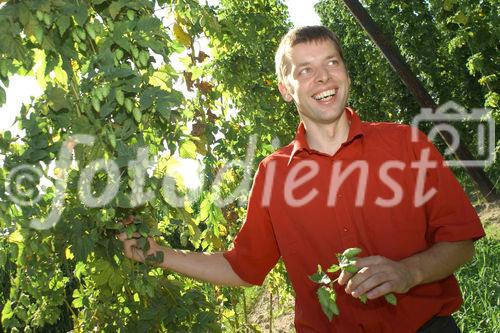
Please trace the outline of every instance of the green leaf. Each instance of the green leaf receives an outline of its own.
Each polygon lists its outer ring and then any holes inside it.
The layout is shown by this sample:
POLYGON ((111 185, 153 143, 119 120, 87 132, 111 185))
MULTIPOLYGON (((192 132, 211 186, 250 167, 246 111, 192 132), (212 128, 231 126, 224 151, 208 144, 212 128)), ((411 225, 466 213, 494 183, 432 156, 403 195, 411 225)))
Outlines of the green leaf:
POLYGON ((125 107, 128 112, 131 112, 133 107, 133 103, 131 99, 127 98, 124 101, 124 103, 125 107))
POLYGON ((66 93, 62 88, 56 87, 49 85, 46 90, 47 94, 48 105, 55 111, 58 111, 65 108, 70 110, 70 105, 67 100, 66 97, 66 93))
POLYGON ((88 17, 88 9, 86 5, 85 4, 81 4, 81 5, 75 7, 77 8, 76 12, 74 16, 75 20, 79 26, 83 26, 86 21, 87 21, 88 17))
POLYGON ((33 162, 36 162, 41 160, 47 157, 50 154, 45 150, 32 150, 29 155, 29 160, 33 162))
POLYGON ((137 247, 140 249, 144 250, 145 246, 147 241, 146 238, 142 237, 137 240, 137 247))
POLYGON ((52 22, 51 18, 49 14, 45 13, 43 16, 43 20, 46 25, 49 26, 52 22))
POLYGON ((120 89, 116 89, 115 93, 115 97, 119 105, 123 105, 124 103, 124 94, 122 90, 120 89))
POLYGON ((140 123, 141 122, 142 114, 141 110, 138 108, 133 108, 133 112, 132 110, 133 116, 134 118, 137 123, 140 123))
POLYGON ((81 232, 75 232, 73 235, 74 239, 73 244, 75 245, 74 249, 72 248, 74 254, 77 261, 86 261, 89 253, 93 250, 97 240, 97 233, 93 230, 88 234, 81 232))
POLYGON ((196 158, 196 145, 191 141, 186 141, 181 145, 180 150, 180 156, 183 158, 193 159, 196 158))
POLYGON ((77 309, 83 307, 83 298, 79 298, 81 297, 78 298, 74 298, 72 302, 72 306, 77 309))
POLYGON ((148 91, 146 91, 141 95, 140 100, 140 109, 141 111, 151 107, 154 101, 154 97, 152 94, 148 94, 148 91))
POLYGON ((74 289, 73 292, 72 296, 73 298, 72 304, 75 308, 79 308, 83 307, 83 296, 78 289, 74 289))
POLYGON ((92 275, 93 279, 97 286, 101 286, 106 284, 107 283, 114 272, 113 268, 109 262, 103 259, 100 259, 96 261, 95 266, 95 270, 96 268, 95 274, 92 275))
POLYGON ((112 18, 115 19, 123 7, 125 5, 120 1, 113 1, 109 7, 109 11, 112 18))
POLYGON ((0 267, 5 267, 5 265, 7 261, 7 257, 6 253, 2 250, 0 250, 0 267))
POLYGON ((460 11, 454 17, 453 21, 458 24, 464 25, 467 24, 468 20, 468 18, 464 13, 460 11))
POLYGON ((5 90, 1 87, 0 88, 0 106, 2 106, 6 101, 6 94, 5 90))
POLYGON ((61 36, 66 32, 70 25, 70 18, 66 15, 60 15, 58 19, 56 21, 56 25, 58 28, 59 32, 61 36))
POLYGON ((74 271, 74 274, 76 278, 80 280, 81 277, 84 272, 85 274, 86 267, 85 263, 84 263, 80 261, 76 264, 74 271))
POLYGON ((368 299, 366 294, 364 294, 359 297, 360 301, 364 304, 366 304, 366 303, 368 299))
POLYGON ((92 96, 91 102, 94 109, 98 112, 100 112, 100 103, 98 98, 94 96, 93 98, 92 96))
POLYGON ((133 21, 135 18, 135 14, 133 10, 127 10, 127 18, 131 21, 133 21))
POLYGON ((391 305, 396 305, 397 303, 397 299, 395 295, 393 293, 389 293, 389 294, 384 295, 384 297, 388 303, 393 304, 391 305))
POLYGON ((127 233, 127 238, 130 239, 134 236, 133 235, 136 231, 136 226, 133 224, 129 225, 125 228, 126 235, 127 233))
POLYGON ((445 11, 450 11, 452 9, 454 4, 456 0, 444 0, 443 7, 445 11))
POLYGON ((334 264, 326 271, 329 273, 333 273, 338 271, 342 268, 338 265, 334 264))
POLYGON ((147 32, 158 29, 161 25, 161 21, 156 17, 143 16, 138 20, 137 25, 137 30, 141 30, 145 32, 147 32))
POLYGON ((357 273, 359 270, 355 265, 351 264, 343 265, 341 264, 340 266, 342 270, 343 270, 350 273, 357 273))
POLYGON ((108 283, 108 284, 113 291, 116 292, 120 291, 122 288, 124 281, 123 277, 122 276, 119 272, 113 271, 113 272, 109 278, 108 283))
POLYGON ((198 217, 201 223, 208 219, 209 215, 213 208, 213 201, 209 199, 211 198, 208 196, 202 200, 202 201, 200 205, 200 211, 198 217))
POLYGON ((152 254, 146 257, 145 263, 149 265, 158 265, 162 263, 164 259, 164 254, 162 251, 158 251, 154 254, 152 254))
POLYGON ((153 86, 159 87, 160 89, 168 91, 170 87, 171 76, 167 73, 160 71, 155 71, 149 78, 149 84, 153 86))
POLYGON ((38 10, 36 12, 36 17, 41 21, 42 21, 44 17, 44 13, 42 11, 38 10))
POLYGON ((341 254, 344 256, 349 259, 353 258, 359 254, 363 251, 359 248, 348 248, 341 254))
POLYGON ((110 103, 105 103, 101 108, 100 112, 100 116, 101 118, 105 118, 107 116, 112 113, 113 109, 110 103))
POLYGON ((336 295, 334 290, 329 288, 324 285, 317 290, 317 294, 321 307, 323 311, 331 322, 333 315, 339 315, 339 311, 336 302, 336 295))
POLYGON ((96 38, 96 33, 93 25, 91 24, 87 24, 86 27, 86 29, 88 33, 91 38, 91 39, 95 40, 96 38))
MULTIPOLYGON (((130 51, 130 41, 123 37, 124 36, 120 36, 118 37, 114 37, 114 39, 113 39, 115 42, 117 44, 123 49, 127 51, 130 51)), ((122 58, 124 54, 122 50, 121 49, 117 49, 115 52, 117 59, 121 59, 122 58)))
POLYGON ((55 81, 61 85, 66 87, 68 82, 68 77, 66 72, 63 68, 59 67, 55 67, 54 70, 55 77, 55 81))
POLYGON ((139 63, 140 61, 141 65, 146 66, 148 62, 149 58, 149 53, 145 51, 141 51, 139 54, 139 63))
POLYGON ((8 319, 12 318, 14 314, 12 310, 11 303, 11 302, 8 298, 7 301, 5 303, 1 313, 2 323, 3 323, 8 319))
POLYGON ((309 277, 313 282, 323 284, 327 284, 331 282, 331 280, 328 275, 325 274, 322 269, 320 265, 318 265, 317 272, 309 277))

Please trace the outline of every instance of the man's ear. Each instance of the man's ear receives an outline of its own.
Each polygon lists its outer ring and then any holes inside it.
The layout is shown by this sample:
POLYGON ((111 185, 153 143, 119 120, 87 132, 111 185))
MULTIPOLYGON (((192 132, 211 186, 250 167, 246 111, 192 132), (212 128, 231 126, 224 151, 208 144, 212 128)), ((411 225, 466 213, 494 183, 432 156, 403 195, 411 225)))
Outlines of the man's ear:
POLYGON ((283 98, 286 102, 291 102, 293 98, 289 92, 288 88, 287 88, 285 83, 284 82, 280 82, 279 81, 278 88, 283 98))

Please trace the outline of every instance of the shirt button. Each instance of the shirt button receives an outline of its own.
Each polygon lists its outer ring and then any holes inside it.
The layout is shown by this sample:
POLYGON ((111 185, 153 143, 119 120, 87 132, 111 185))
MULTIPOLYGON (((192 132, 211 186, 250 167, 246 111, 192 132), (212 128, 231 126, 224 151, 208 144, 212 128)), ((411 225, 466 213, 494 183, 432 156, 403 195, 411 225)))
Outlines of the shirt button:
POLYGON ((349 229, 346 227, 344 227, 343 231, 346 232, 348 232, 349 229))

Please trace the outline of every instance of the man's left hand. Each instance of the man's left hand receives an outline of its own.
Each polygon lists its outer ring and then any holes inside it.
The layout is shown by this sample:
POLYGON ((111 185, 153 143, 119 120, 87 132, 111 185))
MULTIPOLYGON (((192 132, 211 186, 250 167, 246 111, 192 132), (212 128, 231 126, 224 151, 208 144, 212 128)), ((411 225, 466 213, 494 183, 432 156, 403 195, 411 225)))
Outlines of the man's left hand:
POLYGON ((414 275, 408 266, 401 262, 391 260, 385 257, 379 256, 368 257, 357 259, 355 264, 359 269, 358 273, 354 274, 343 271, 340 276, 338 282, 341 285, 346 285, 345 291, 353 296, 357 298, 364 294, 371 300, 392 292, 399 293, 405 293, 416 284, 414 275))

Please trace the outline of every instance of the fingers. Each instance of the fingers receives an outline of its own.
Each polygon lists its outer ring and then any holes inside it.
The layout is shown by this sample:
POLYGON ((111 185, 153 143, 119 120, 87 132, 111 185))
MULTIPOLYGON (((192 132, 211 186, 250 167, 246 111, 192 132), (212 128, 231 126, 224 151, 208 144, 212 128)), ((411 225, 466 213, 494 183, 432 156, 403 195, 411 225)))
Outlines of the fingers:
POLYGON ((124 241, 128 238, 126 233, 124 232, 120 233, 117 236, 117 237, 120 241, 124 241))
POLYGON ((360 274, 355 276, 347 285, 346 292, 351 294, 354 297, 358 297, 371 291, 381 285, 388 282, 388 276, 382 272, 371 274, 360 274))
POLYGON ((367 266, 360 269, 357 274, 350 279, 346 286, 345 291, 355 297, 359 297, 364 294, 370 299, 373 299, 384 295, 391 292, 405 292, 405 289, 401 286, 405 284, 403 271, 401 273, 400 265, 396 262, 383 258, 385 260, 380 260, 380 258, 373 258, 371 262, 375 262, 376 264, 367 266))
MULTIPOLYGON (((369 257, 359 258, 355 261, 354 265, 360 269, 360 270, 365 267, 370 266, 382 264, 384 262, 384 258, 380 256, 371 256, 369 257)), ((338 283, 341 285, 345 285, 351 280, 353 276, 357 275, 358 274, 351 273, 344 271, 342 271, 339 277, 338 283)))
MULTIPOLYGON (((117 235, 117 237, 120 241, 124 241, 128 239, 129 239, 127 233, 123 232, 117 235)), ((140 233, 134 232, 132 235, 131 239, 136 239, 141 237, 140 233)))
MULTIPOLYGON (((138 239, 142 236, 138 233, 133 233, 132 238, 128 238, 128 235, 123 232, 119 234, 118 233, 117 238, 123 243, 123 247, 124 255, 130 259, 141 262, 143 262, 145 257, 143 250, 138 248, 138 239)), ((148 238, 150 246, 150 250, 148 253, 152 251, 153 245, 157 245, 152 238, 148 238)))
POLYGON ((346 271, 342 271, 337 282, 338 282, 339 285, 346 285, 352 277, 354 274, 346 271))
POLYGON ((117 239, 121 241, 123 245, 123 250, 124 256, 135 261, 141 262, 145 262, 145 258, 150 255, 156 255, 161 248, 156 242, 153 237, 147 237, 149 247, 144 247, 144 241, 143 237, 140 233, 136 232, 133 233, 130 238, 126 232, 123 232, 116 235, 117 239), (144 251, 143 247, 149 249, 146 251, 144 251), (139 245, 139 239, 141 243, 139 245))
POLYGON ((140 262, 144 262, 145 255, 144 254, 143 250, 138 248, 137 239, 133 238, 132 239, 128 239, 123 242, 124 255, 129 258, 136 261, 140 262))
POLYGON ((390 282, 386 282, 382 284, 366 293, 369 300, 370 299, 374 299, 385 295, 389 293, 394 291, 393 284, 390 282))
POLYGON ((121 221, 121 223, 125 226, 126 226, 133 223, 134 219, 134 216, 133 215, 129 215, 128 217, 121 221))
MULTIPOLYGON (((374 267, 364 267, 359 270, 357 274, 356 274, 347 282, 345 290, 348 293, 352 293, 359 288, 360 284, 361 285, 371 278, 373 274, 376 274, 373 268, 374 267)), ((356 298, 357 296, 352 295, 356 298)))
POLYGON ((360 270, 353 276, 344 281, 346 286, 345 291, 354 297, 358 297, 386 282, 390 279, 390 274, 387 274, 388 266, 387 268, 388 259, 380 256, 370 256, 368 257, 360 258, 356 260, 355 264, 360 270))

